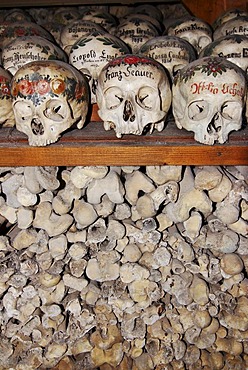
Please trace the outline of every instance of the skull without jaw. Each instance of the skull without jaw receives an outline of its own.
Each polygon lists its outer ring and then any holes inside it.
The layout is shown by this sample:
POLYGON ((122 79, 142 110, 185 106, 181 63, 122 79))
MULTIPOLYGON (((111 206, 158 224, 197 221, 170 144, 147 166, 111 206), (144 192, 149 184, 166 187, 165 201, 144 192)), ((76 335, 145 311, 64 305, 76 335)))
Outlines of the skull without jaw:
POLYGON ((195 140, 201 143, 211 145, 218 143, 222 144, 228 140, 228 136, 230 132, 239 130, 242 126, 243 117, 246 99, 246 76, 243 70, 233 63, 223 58, 215 57, 204 57, 192 62, 178 72, 173 84, 172 89, 173 100, 172 107, 173 113, 177 127, 184 128, 188 131, 193 131, 195 140))
POLYGON ((89 102, 89 94, 87 81, 81 73, 65 62, 55 61, 44 61, 27 63, 17 71, 12 80, 11 92, 13 97, 13 108, 15 116, 17 130, 25 133, 28 137, 29 145, 34 146, 44 146, 56 142, 64 131, 68 129, 76 122, 78 128, 82 128, 86 118, 89 102))

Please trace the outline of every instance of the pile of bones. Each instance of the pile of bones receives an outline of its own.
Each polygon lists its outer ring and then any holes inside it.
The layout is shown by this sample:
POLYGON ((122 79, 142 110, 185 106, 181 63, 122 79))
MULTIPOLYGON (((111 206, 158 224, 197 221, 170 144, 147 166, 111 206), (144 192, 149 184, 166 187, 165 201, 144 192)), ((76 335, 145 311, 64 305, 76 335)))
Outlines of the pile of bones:
MULTIPOLYGON (((248 368, 248 262, 247 223, 248 217, 247 166, 106 166, 38 167, 5 167, 0 169, 1 194, 0 199, 1 236, 0 241, 0 370, 7 370, 91 370, 95 369, 106 370, 213 370, 230 369, 243 370, 248 368)), ((95 76, 68 68, 71 51, 89 42, 86 36, 80 38, 80 46, 63 45, 61 39, 68 23, 84 17, 90 23, 94 15, 96 30, 92 35, 97 38, 102 31, 97 27, 107 27, 109 44, 115 42, 109 37, 119 31, 119 47, 126 50, 123 41, 129 46, 129 67, 138 63, 140 52, 123 36, 133 35, 134 31, 128 31, 127 22, 139 24, 138 31, 146 22, 144 36, 160 38, 164 28, 168 30, 174 22, 161 9, 162 18, 151 20, 153 8, 137 7, 123 7, 124 14, 118 14, 119 8, 112 7, 116 14, 105 13, 105 7, 99 12, 94 8, 81 7, 55 9, 2 10, 2 30, 10 37, 6 24, 30 22, 49 27, 57 38, 57 44, 48 62, 57 55, 61 67, 68 74, 66 78, 79 82, 85 97, 73 103, 55 93, 45 104, 44 115, 55 123, 68 112, 63 104, 69 104, 75 112, 87 111, 87 104, 94 103, 94 91, 99 91, 100 83, 95 76)), ((236 90, 231 92, 228 103, 221 101, 222 121, 230 119, 230 109, 226 112, 229 102, 232 113, 237 105, 244 109, 243 67, 233 67, 234 63, 221 57, 222 73, 230 68, 234 73, 236 90), (240 98, 233 106, 233 97, 240 98)), ((162 69, 154 59, 150 64, 158 70, 169 97, 164 97, 165 108, 156 122, 150 122, 154 128, 161 130, 171 101, 167 81, 172 82, 177 88, 182 80, 184 86, 192 74, 179 73, 183 66, 177 66, 167 79, 161 74, 162 69)), ((224 129, 217 127, 217 111, 207 125, 202 139, 196 132, 196 139, 210 145, 227 140, 224 129)), ((197 57, 212 41, 205 23, 196 28, 206 31, 190 46, 184 41, 189 51, 189 64, 202 59, 197 57)), ((205 111, 208 97, 214 95, 214 85, 202 86, 199 79, 192 85, 207 94, 203 104, 189 102, 191 118, 205 111)), ((47 145, 57 140, 62 131, 48 141, 35 141, 34 137, 43 136, 45 123, 33 119, 31 145, 47 145)), ((122 102, 123 120, 131 124, 139 114, 130 97, 122 102)), ((37 110, 42 101, 35 106, 40 97, 28 90, 28 97, 22 99, 21 109, 37 110)), ((214 27, 218 32, 236 16, 240 22, 247 16, 235 10, 229 13, 224 20, 216 20, 214 27)), ((149 95, 153 87, 139 86, 139 101, 149 116, 149 95)), ((103 117, 105 130, 114 128, 118 137, 128 133, 122 123, 110 122, 103 117)), ((4 58, 10 42, 2 46, 2 64, 21 58, 4 58)), ((2 124, 8 126, 15 125, 16 118, 8 111, 8 116, 2 124)), ((16 71, 12 70, 14 77, 22 69, 21 82, 28 73, 23 65, 16 71)), ((181 28, 176 25, 177 35, 192 28, 189 24, 181 28)), ((204 65, 193 64, 194 75, 199 71, 204 72, 204 65)), ((84 116, 77 115, 78 127, 83 129, 84 116)), ((143 70, 148 76, 155 71, 147 69, 148 54, 143 70)), ((131 133, 141 135, 143 127, 135 127, 131 133)), ((61 82, 55 86, 58 91, 65 81, 60 75, 61 82)), ((20 93, 15 96, 14 105, 19 105, 20 93)), ((238 46, 245 36, 235 36, 238 46)), ((115 87, 112 97, 121 100, 115 87)), ((125 64, 121 55, 116 57, 121 65, 125 64)), ((38 36, 40 45, 46 32, 38 36)), ((135 36, 132 41, 139 42, 144 39, 135 36)), ((235 121, 233 130, 239 129, 239 122, 235 121)), ((217 68, 211 77, 220 76, 217 68)), ((156 49, 152 40, 150 50, 156 49)), ((50 40, 45 44, 49 52, 50 40)), ((178 45, 174 39, 169 45, 178 45)), ((15 85, 11 80, 12 93, 15 85)), ((106 33, 103 40, 107 46, 106 33)), ((109 106, 109 112, 116 106, 109 106)))

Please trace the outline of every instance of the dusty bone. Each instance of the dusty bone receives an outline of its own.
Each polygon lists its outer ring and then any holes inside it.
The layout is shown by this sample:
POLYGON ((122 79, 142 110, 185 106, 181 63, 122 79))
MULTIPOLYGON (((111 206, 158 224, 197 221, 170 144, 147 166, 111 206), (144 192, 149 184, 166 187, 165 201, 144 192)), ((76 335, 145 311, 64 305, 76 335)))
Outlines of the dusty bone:
POLYGON ((55 212, 60 215, 68 213, 72 207, 73 203, 74 200, 78 200, 81 196, 81 190, 76 187, 75 186, 70 179, 70 172, 68 171, 63 171, 62 174, 62 178, 65 182, 66 184, 63 189, 58 191, 57 195, 53 198, 52 205, 55 212))
POLYGON ((84 278, 80 277, 76 277, 69 274, 64 274, 63 277, 63 281, 65 286, 76 290, 81 291, 88 285, 88 281, 84 278))
POLYGON ((0 196, 0 215, 4 217, 6 219, 12 224, 14 224, 17 220, 17 209, 9 206, 6 203, 4 198, 0 196))
POLYGON ((196 167, 194 173, 195 171, 195 186, 197 189, 204 190, 209 190, 213 189, 219 185, 221 183, 222 179, 222 172, 217 168, 219 167, 211 166, 205 166, 201 167, 196 167))
POLYGON ((153 199, 155 209, 158 210, 161 204, 165 205, 169 203, 170 202, 175 203, 177 199, 179 191, 179 185, 174 181, 169 181, 165 184, 157 187, 154 191, 150 193, 150 197, 153 199))
POLYGON ((104 166, 77 166, 72 169, 71 174, 71 180, 76 187, 81 188, 87 187, 92 180, 93 179, 100 179, 106 176, 108 172, 108 167, 104 166))
POLYGON ((210 199, 214 202, 220 202, 224 200, 228 195, 231 190, 233 185, 231 181, 224 173, 223 176, 219 184, 214 188, 209 190, 208 193, 210 199))
POLYGON ((178 182, 181 180, 182 174, 182 166, 146 166, 146 173, 156 184, 161 185, 166 183, 167 182, 171 181, 178 182))
POLYGON ((189 218, 191 209, 194 209, 203 213, 206 218, 212 211, 212 203, 206 194, 201 190, 194 188, 194 178, 191 170, 188 166, 185 171, 184 176, 180 184, 180 190, 178 200, 174 203, 170 203, 166 205, 163 212, 166 212, 173 222, 183 222, 189 218))
POLYGON ((59 235, 50 239, 49 242, 49 250, 54 260, 60 260, 64 258, 65 254, 67 251, 67 239, 65 235, 64 234, 60 234, 62 235, 59 235))
POLYGON ((73 222, 73 218, 70 214, 65 214, 60 216, 55 214, 52 210, 52 206, 50 202, 43 202, 38 205, 36 209, 35 217, 33 223, 33 227, 43 229, 47 232, 49 236, 56 236, 61 234, 65 232, 70 227, 73 222))
POLYGON ((17 196, 17 192, 19 188, 19 187, 23 185, 23 176, 21 175, 14 174, 6 180, 2 182, 2 191, 6 196, 6 204, 11 207, 17 208, 22 205, 21 204, 18 200, 17 196))
POLYGON ((110 219, 107 226, 106 235, 109 240, 117 239, 115 240, 123 239, 125 236, 125 229, 124 225, 120 222, 116 220, 112 220, 110 219))
POLYGON ((51 191, 55 190, 59 187, 60 183, 58 179, 57 180, 58 167, 42 167, 36 166, 38 167, 26 167, 24 170, 24 181, 25 185, 29 191, 35 194, 38 194, 42 189, 51 190, 51 191))
POLYGON ((31 228, 27 229, 24 229, 19 232, 14 239, 12 244, 15 249, 20 250, 27 248, 34 243, 38 242, 37 241, 37 237, 38 235, 36 230, 31 228))
POLYGON ((82 199, 78 199, 74 201, 74 204, 72 212, 74 218, 77 223, 77 227, 80 229, 85 228, 94 223, 98 217, 97 213, 94 208, 92 204, 86 202, 82 199))
POLYGON ((21 186, 17 189, 16 196, 17 194, 17 199, 20 204, 26 207, 35 205, 37 202, 37 198, 36 194, 31 193, 26 187, 22 186, 21 186))
POLYGON ((199 235, 202 225, 202 217, 200 213, 198 212, 193 212, 195 211, 191 212, 190 217, 186 220, 183 223, 185 230, 183 233, 184 236, 189 238, 192 241, 194 241, 199 235))
POLYGON ((228 224, 228 228, 231 230, 237 233, 237 234, 241 234, 243 236, 247 237, 248 235, 248 222, 241 218, 239 218, 236 222, 228 224))
POLYGON ((20 207, 17 211, 17 224, 18 228, 22 229, 26 229, 30 227, 32 225, 33 219, 33 211, 30 209, 28 209, 20 207))
POLYGON ((86 269, 86 275, 87 275, 89 279, 95 280, 101 282, 106 281, 115 280, 119 277, 120 271, 120 267, 118 263, 117 263, 120 257, 118 253, 114 251, 104 252, 99 251, 97 258, 91 258, 88 262, 86 269))
POLYGON ((88 185, 86 193, 87 195, 87 201, 92 204, 99 204, 104 194, 108 196, 109 200, 117 204, 123 203, 124 199, 124 188, 119 176, 113 169, 103 178, 99 179, 95 179, 88 185))
POLYGON ((155 190, 155 188, 152 182, 149 178, 149 177, 139 171, 136 171, 131 174, 126 175, 126 180, 125 185, 126 193, 125 197, 130 204, 135 205, 138 199, 139 193, 141 190, 145 193, 150 193, 155 190))

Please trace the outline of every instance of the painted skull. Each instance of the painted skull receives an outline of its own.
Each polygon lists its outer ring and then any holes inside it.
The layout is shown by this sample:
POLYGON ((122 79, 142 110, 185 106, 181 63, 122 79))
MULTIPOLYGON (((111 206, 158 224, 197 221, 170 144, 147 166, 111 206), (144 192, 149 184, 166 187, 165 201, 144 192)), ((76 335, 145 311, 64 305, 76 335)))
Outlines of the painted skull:
POLYGON ((213 40, 216 40, 222 37, 231 35, 235 34, 248 36, 248 25, 247 27, 248 21, 248 16, 239 16, 241 17, 236 17, 229 20, 224 23, 215 29, 214 33, 213 34, 213 40))
POLYGON ((86 8, 85 11, 82 11, 80 19, 84 20, 88 20, 98 24, 104 28, 107 32, 112 33, 112 32, 115 28, 117 24, 117 20, 116 19, 113 15, 108 12, 103 10, 101 11, 97 9, 94 9, 86 8))
POLYGON ((84 36, 88 36, 93 33, 98 32, 106 32, 102 26, 91 21, 83 20, 76 20, 63 27, 61 31, 60 38, 60 44, 64 51, 69 55, 71 48, 78 40, 84 36))
POLYGON ((137 53, 142 45, 150 39, 159 35, 159 33, 155 26, 149 21, 140 19, 137 14, 136 18, 132 17, 126 20, 127 19, 122 20, 116 29, 115 35, 125 42, 129 46, 131 51, 133 54, 137 53))
POLYGON ((183 128, 194 133, 195 140, 201 143, 211 145, 216 143, 223 144, 228 140, 229 133, 241 129, 243 121, 246 96, 246 75, 243 70, 233 63, 224 58, 216 57, 204 57, 194 61, 179 71, 174 81, 172 88, 172 109, 176 124, 179 129, 183 128))
POLYGON ((98 82, 98 77, 102 68, 111 60, 121 55, 123 55, 129 52, 128 46, 121 40, 117 37, 105 32, 98 33, 98 32, 85 37, 80 38, 72 47, 70 52, 69 59, 70 63, 79 70, 84 73, 88 80, 91 92, 91 103, 96 103, 96 87, 98 82))
POLYGON ((13 108, 15 116, 17 130, 24 132, 28 137, 29 146, 44 146, 56 142, 64 131, 70 128, 73 124, 77 124, 77 128, 82 128, 84 124, 87 114, 89 101, 88 84, 83 75, 72 66, 64 62, 53 60, 27 63, 17 71, 12 80, 11 88, 11 92, 13 99, 13 108))
POLYGON ((2 61, 3 67, 7 70, 13 75, 17 72, 17 70, 25 64, 33 61, 50 60, 61 60, 65 62, 67 61, 67 56, 63 50, 53 43, 39 36, 26 36, 24 37, 19 37, 14 40, 5 46, 2 51, 2 61))
POLYGON ((140 49, 139 53, 147 56, 156 60, 162 64, 168 71, 172 79, 172 81, 178 70, 182 68, 191 62, 196 59, 196 54, 195 50, 191 44, 187 41, 178 37, 174 36, 158 36, 146 42, 140 49))
POLYGON ((208 23, 198 18, 194 17, 183 17, 185 18, 179 19, 171 24, 170 25, 167 30, 166 33, 171 36, 176 36, 186 40, 196 49, 197 53, 201 53, 199 52, 212 41, 212 29, 208 23))
POLYGON ((216 18, 212 25, 212 26, 214 30, 223 24, 231 19, 237 18, 241 16, 248 16, 248 12, 242 9, 234 8, 230 9, 229 9, 220 14, 219 17, 216 18))
POLYGON ((100 117, 104 122, 104 130, 114 129, 117 137, 121 138, 123 134, 128 134, 141 135, 145 128, 150 128, 150 134, 155 127, 160 132, 164 127, 164 122, 171 104, 171 90, 168 77, 164 67, 153 59, 140 55, 130 54, 115 59, 108 63, 102 70, 99 77, 99 83, 97 87, 97 101, 99 109, 98 113, 100 117))
POLYGON ((228 36, 222 37, 211 43, 201 51, 200 57, 211 56, 216 56, 223 57, 237 65, 241 68, 248 74, 248 36, 235 34, 228 36))
POLYGON ((19 37, 28 36, 40 36, 52 42, 54 42, 55 41, 52 35, 44 28, 36 23, 32 22, 24 21, 22 22, 4 22, 4 23, 0 25, 1 32, 0 33, 0 44, 2 48, 14 40, 19 37))
POLYGON ((12 75, 7 71, 4 68, 0 67, 0 126, 3 127, 13 127, 15 123, 14 112, 13 113, 12 103, 12 99, 10 91, 10 85, 12 77, 12 75))

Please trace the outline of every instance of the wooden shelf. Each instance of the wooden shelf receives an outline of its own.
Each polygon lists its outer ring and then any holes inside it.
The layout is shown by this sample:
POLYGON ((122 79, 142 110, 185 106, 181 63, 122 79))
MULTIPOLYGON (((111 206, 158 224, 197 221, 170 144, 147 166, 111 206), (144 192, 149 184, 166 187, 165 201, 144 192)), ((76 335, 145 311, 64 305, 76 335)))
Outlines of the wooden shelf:
POLYGON ((174 121, 170 119, 162 132, 148 133, 142 136, 132 135, 125 135, 120 139, 116 138, 114 130, 105 131, 102 122, 90 122, 81 130, 75 129, 63 134, 57 143, 42 147, 32 147, 28 145, 27 136, 13 128, 2 128, 0 131, 0 166, 4 167, 25 166, 72 166, 105 165, 119 166, 132 165, 248 165, 248 152, 247 148, 248 136, 248 129, 246 128, 239 131, 231 133, 228 143, 210 146, 198 143, 193 139, 193 134, 184 130, 179 130, 175 125, 174 121))

